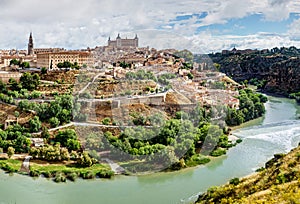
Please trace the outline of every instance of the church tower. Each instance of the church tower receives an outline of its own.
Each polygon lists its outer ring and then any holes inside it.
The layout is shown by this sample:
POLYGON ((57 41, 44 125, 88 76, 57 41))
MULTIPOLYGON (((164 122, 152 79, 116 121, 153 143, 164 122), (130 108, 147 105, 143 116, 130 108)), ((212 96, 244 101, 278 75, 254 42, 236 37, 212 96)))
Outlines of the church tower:
POLYGON ((34 53, 34 47, 33 42, 32 33, 30 33, 28 47, 28 55, 33 55, 34 53))

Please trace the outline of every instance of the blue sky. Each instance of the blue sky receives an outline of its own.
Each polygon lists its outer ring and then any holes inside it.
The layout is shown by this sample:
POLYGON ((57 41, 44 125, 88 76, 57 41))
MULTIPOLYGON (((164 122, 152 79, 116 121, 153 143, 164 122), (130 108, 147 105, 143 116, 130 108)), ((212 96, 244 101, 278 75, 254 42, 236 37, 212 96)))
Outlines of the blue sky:
POLYGON ((33 32, 35 47, 64 47, 68 49, 76 49, 106 45, 108 37, 115 38, 119 32, 122 37, 134 37, 136 32, 140 38, 140 45, 154 47, 159 49, 166 48, 189 49, 195 52, 216 52, 225 49, 230 49, 234 46, 240 49, 260 49, 294 45, 300 47, 300 0, 191 0, 150 0, 146 1, 134 0, 88 0, 84 1, 64 0, 41 1, 37 0, 0 0, 0 49, 8 49, 13 48, 26 49, 29 32, 33 32))

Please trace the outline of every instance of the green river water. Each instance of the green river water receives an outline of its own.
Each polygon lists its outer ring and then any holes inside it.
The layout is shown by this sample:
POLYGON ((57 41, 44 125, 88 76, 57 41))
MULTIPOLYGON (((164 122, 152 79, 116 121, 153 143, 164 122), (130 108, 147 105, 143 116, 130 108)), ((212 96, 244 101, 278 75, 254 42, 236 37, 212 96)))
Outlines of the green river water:
POLYGON ((191 203, 196 197, 196 195, 212 186, 224 184, 231 178, 245 176, 252 173, 260 167, 276 153, 284 152, 288 152, 300 142, 300 120, 298 120, 300 109, 293 100, 283 98, 269 97, 269 101, 266 105, 267 112, 264 117, 245 124, 233 132, 233 134, 243 139, 242 143, 228 151, 227 155, 216 159, 204 166, 170 173, 157 173, 152 175, 138 176, 117 176, 113 179, 109 180, 98 179, 90 181, 82 180, 78 179, 75 183, 70 182, 59 184, 47 180, 43 178, 33 179, 29 177, 15 174, 11 177, 0 170, 0 204, 94 204, 98 203, 109 204, 169 204, 191 203))

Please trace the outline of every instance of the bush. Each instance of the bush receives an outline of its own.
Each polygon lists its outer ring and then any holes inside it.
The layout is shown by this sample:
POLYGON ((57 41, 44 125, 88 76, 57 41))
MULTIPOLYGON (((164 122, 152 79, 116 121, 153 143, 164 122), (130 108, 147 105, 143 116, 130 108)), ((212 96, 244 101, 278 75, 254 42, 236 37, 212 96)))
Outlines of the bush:
POLYGON ((217 156, 225 155, 226 154, 226 150, 219 148, 217 149, 213 151, 212 151, 210 155, 214 157, 219 157, 217 156))
POLYGON ((2 164, 1 167, 3 170, 9 173, 17 172, 17 170, 7 164, 2 164))
POLYGON ((61 172, 56 172, 55 176, 53 180, 54 182, 58 183, 62 182, 66 182, 66 178, 64 174, 61 172))
POLYGON ((111 119, 109 118, 105 118, 102 120, 102 124, 105 125, 109 125, 111 123, 111 119))
POLYGON ((109 170, 103 170, 98 172, 97 171, 96 176, 98 176, 100 178, 111 178, 114 174, 114 172, 109 170))
POLYGON ((240 182, 239 178, 234 178, 230 180, 229 183, 229 184, 238 185, 240 182))
POLYGON ((261 172, 265 170, 265 168, 263 167, 261 167, 257 169, 256 168, 256 172, 261 172))
POLYGON ((77 173, 73 172, 72 173, 68 173, 67 175, 67 179, 69 179, 69 180, 74 182, 74 180, 75 182, 78 177, 77 173))
POLYGON ((95 178, 95 174, 91 171, 87 171, 89 172, 81 172, 81 177, 84 179, 94 179, 95 178))
POLYGON ((205 164, 210 162, 210 159, 206 157, 199 155, 194 155, 186 162, 187 166, 195 166, 205 164))
POLYGON ((39 177, 41 173, 37 170, 33 170, 31 171, 30 171, 29 175, 32 177, 39 177))
POLYGON ((42 171, 42 175, 46 178, 51 178, 52 176, 51 172, 47 171, 43 172, 42 171))
POLYGON ((51 118, 50 118, 49 122, 52 128, 55 128, 59 126, 60 122, 58 118, 54 117, 53 117, 51 118))

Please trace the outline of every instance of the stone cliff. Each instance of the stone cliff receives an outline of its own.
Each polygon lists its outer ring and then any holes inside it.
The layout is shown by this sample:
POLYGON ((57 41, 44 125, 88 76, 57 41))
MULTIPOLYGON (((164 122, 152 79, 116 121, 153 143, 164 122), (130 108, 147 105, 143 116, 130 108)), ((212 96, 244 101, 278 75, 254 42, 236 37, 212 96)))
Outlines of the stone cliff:
POLYGON ((266 53, 262 53, 261 51, 253 52, 246 54, 242 54, 238 53, 234 54, 223 55, 219 53, 209 55, 213 62, 219 65, 220 70, 237 81, 241 82, 241 81, 254 79, 261 80, 265 80, 266 82, 262 88, 262 91, 278 94, 287 95, 293 92, 300 92, 300 51, 292 47, 294 52, 289 52, 291 48, 283 48, 274 51, 274 49, 266 53))

